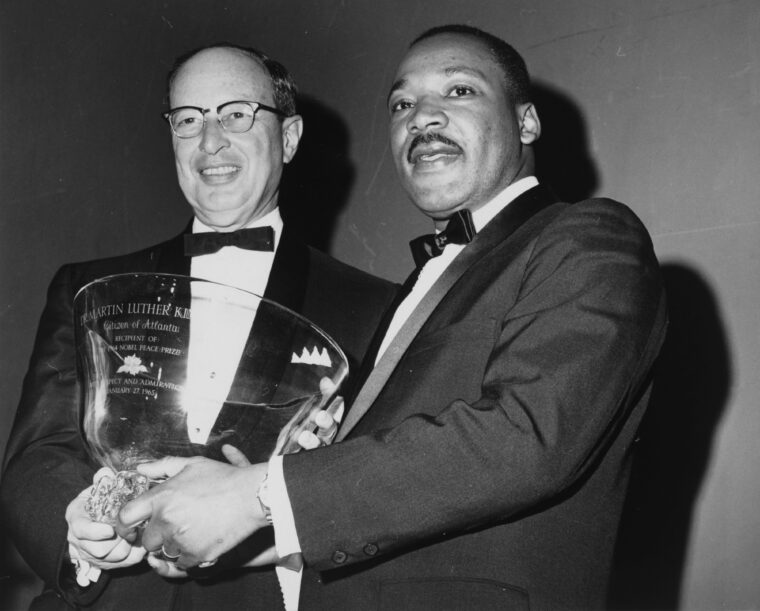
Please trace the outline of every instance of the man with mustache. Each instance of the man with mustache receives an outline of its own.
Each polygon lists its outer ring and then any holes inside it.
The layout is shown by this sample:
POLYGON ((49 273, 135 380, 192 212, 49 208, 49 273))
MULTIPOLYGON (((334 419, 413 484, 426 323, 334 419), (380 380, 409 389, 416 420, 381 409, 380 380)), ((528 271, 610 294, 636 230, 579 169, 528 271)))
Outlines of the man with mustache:
POLYGON ((169 543, 181 551, 180 566, 214 558, 242 537, 273 520, 279 557, 306 564, 300 594, 300 609, 504 609, 603 608, 636 432, 650 396, 652 365, 665 335, 666 315, 660 274, 649 235, 628 207, 605 198, 563 204, 535 178, 534 145, 541 131, 523 58, 502 40, 469 26, 446 26, 428 31, 413 42, 398 69, 388 97, 391 147, 399 176, 414 205, 432 220, 437 234, 412 242, 418 269, 407 284, 408 294, 377 337, 367 377, 331 446, 239 469, 202 460, 167 459, 146 468, 145 473, 175 476, 122 510, 123 529, 150 516, 143 540, 150 548, 169 543), (214 494, 227 510, 210 524, 203 507, 188 507, 180 491, 214 474, 220 483, 214 494))
MULTIPOLYGON (((180 236, 138 252, 113 258, 63 266, 51 284, 7 452, 1 492, 3 523, 21 554, 47 585, 33 608, 157 609, 272 609, 283 604, 274 570, 241 570, 248 557, 233 558, 232 567, 221 579, 207 574, 205 579, 167 582, 142 560, 147 551, 117 536, 111 526, 91 521, 83 506, 97 466, 87 455, 81 436, 72 304, 78 289, 95 279, 115 273, 150 272, 190 275, 236 286, 280 303, 314 321, 342 346, 353 366, 363 358, 373 330, 396 291, 392 285, 339 262, 311 248, 283 226, 278 204, 282 168, 295 156, 304 124, 295 107, 296 88, 284 66, 255 50, 222 43, 198 50, 179 59, 169 76, 168 134, 171 138, 180 185, 195 217, 180 236), (258 244, 243 244, 237 239, 260 234, 258 244), (223 245, 226 238, 235 238, 234 245, 223 245)), ((217 328, 220 321, 199 322, 217 328)))

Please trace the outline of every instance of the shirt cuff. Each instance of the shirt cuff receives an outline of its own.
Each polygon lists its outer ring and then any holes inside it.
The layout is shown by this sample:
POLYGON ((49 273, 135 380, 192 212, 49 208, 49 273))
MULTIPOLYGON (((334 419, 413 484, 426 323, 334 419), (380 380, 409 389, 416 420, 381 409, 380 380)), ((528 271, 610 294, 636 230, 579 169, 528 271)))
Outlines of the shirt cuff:
POLYGON ((283 598, 283 602, 285 611, 298 611, 300 595, 300 591, 302 575, 302 569, 295 571, 278 564, 275 569, 283 598))
POLYGON ((293 554, 301 554, 301 549, 298 539, 294 517, 285 482, 283 468, 283 455, 278 455, 271 458, 268 465, 267 486, 268 498, 275 535, 275 547, 279 557, 284 559, 293 554))
POLYGON ((270 459, 268 466, 267 483, 267 494, 275 536, 275 548, 281 560, 276 567, 276 573, 283 596, 283 600, 286 611, 297 611, 299 603, 301 579, 303 566, 300 545, 298 541, 294 518, 284 479, 282 455, 277 455, 270 459))
POLYGON ((68 554, 76 576, 76 581, 79 586, 84 588, 98 581, 101 573, 101 569, 91 565, 86 561, 80 558, 76 548, 70 542, 68 554))

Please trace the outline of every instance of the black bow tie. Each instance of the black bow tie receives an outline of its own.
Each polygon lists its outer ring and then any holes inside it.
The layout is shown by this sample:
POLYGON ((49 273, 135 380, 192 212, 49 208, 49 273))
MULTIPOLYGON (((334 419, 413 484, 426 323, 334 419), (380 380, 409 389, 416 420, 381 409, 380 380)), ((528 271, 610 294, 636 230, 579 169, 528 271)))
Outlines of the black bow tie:
POLYGON ((425 264, 429 259, 439 256, 447 244, 468 244, 476 234, 470 211, 464 209, 456 212, 450 219, 445 229, 439 233, 420 236, 411 241, 410 245, 415 263, 418 268, 425 264))
POLYGON ((196 256, 216 253, 225 246, 234 246, 244 249, 270 252, 274 250, 274 231, 271 226, 242 229, 231 232, 208 232, 189 234, 184 235, 184 247, 186 256, 196 256))

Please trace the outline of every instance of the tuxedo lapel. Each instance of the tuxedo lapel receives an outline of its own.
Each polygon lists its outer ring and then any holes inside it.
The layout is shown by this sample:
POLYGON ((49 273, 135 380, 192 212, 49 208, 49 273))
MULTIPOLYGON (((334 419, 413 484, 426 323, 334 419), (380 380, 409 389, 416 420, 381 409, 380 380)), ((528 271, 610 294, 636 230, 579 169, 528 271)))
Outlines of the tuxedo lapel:
MULTIPOLYGON (((283 230, 263 296, 266 300, 274 302, 291 310, 298 314, 302 313, 305 296, 308 271, 308 249, 300 243, 292 240, 292 236, 283 230)), ((256 379, 262 382, 254 387, 248 397, 251 402, 267 402, 273 398, 276 388, 268 388, 262 381, 266 378, 278 379, 277 370, 285 367, 286 363, 263 357, 254 349, 244 351, 235 378, 237 384, 239 376, 244 376, 243 371, 258 371, 263 373, 256 379)), ((258 344, 257 339, 267 332, 264 317, 255 316, 247 343, 250 349, 258 344)), ((289 354, 283 356, 289 358, 289 354)))
POLYGON ((386 383, 406 351, 438 305, 460 278, 494 248, 508 239, 511 234, 532 216, 557 200, 550 190, 541 186, 537 186, 524 193, 512 202, 494 218, 452 262, 424 297, 398 332, 377 364, 371 371, 356 397, 336 437, 336 442, 344 439, 369 409, 386 383))
POLYGON ((359 391, 373 370, 379 349, 390 325, 397 309, 412 289, 419 275, 421 268, 416 268, 409 276, 399 290, 393 301, 388 307, 377 328, 367 349, 366 354, 351 382, 345 398, 346 405, 353 405, 359 391))
POLYGON ((303 309, 308 278, 309 254, 307 247, 301 242, 294 238, 293 234, 284 227, 263 297, 288 308, 299 314, 303 314, 303 309))

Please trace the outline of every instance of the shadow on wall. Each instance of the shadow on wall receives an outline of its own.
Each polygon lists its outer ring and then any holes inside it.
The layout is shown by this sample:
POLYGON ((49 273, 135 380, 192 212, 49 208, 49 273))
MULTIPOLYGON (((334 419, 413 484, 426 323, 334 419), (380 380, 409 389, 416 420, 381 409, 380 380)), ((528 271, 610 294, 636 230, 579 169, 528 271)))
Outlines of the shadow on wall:
POLYGON ((715 430, 725 408, 731 381, 731 363, 720 311, 712 290, 698 272, 677 263, 662 266, 669 303, 670 324, 667 338, 656 367, 652 399, 640 431, 629 494, 622 520, 609 606, 613 609, 678 609, 685 556, 695 505, 709 461, 715 430))
POLYGON ((348 128, 342 118, 336 113, 316 100, 306 97, 298 97, 298 109, 304 120, 304 131, 297 154, 284 170, 280 191, 280 206, 284 221, 289 229, 297 230, 305 242, 318 249, 328 252, 336 226, 337 217, 346 206, 355 176, 354 168, 349 156, 350 140, 348 128))
MULTIPOLYGON (((720 312, 712 289, 697 271, 680 264, 665 264, 662 268, 669 305, 670 324, 667 338, 655 368, 655 382, 649 408, 640 428, 629 491, 622 518, 609 599, 609 608, 623 610, 678 609, 684 564, 695 505, 709 462, 715 430, 725 408, 731 383, 731 362, 720 312)), ((542 124, 542 134, 535 147, 539 180, 551 186, 561 199, 572 202, 593 196, 599 182, 596 167, 588 152, 586 126, 581 111, 570 98, 546 83, 535 83, 532 96, 542 124)))
POLYGON ((581 111, 571 99, 558 90, 545 83, 533 83, 532 97, 538 113, 542 129, 541 135, 535 146, 537 173, 539 180, 543 183, 549 185, 562 200, 572 202, 591 197, 598 186, 598 177, 596 167, 588 152, 586 124, 581 111))

